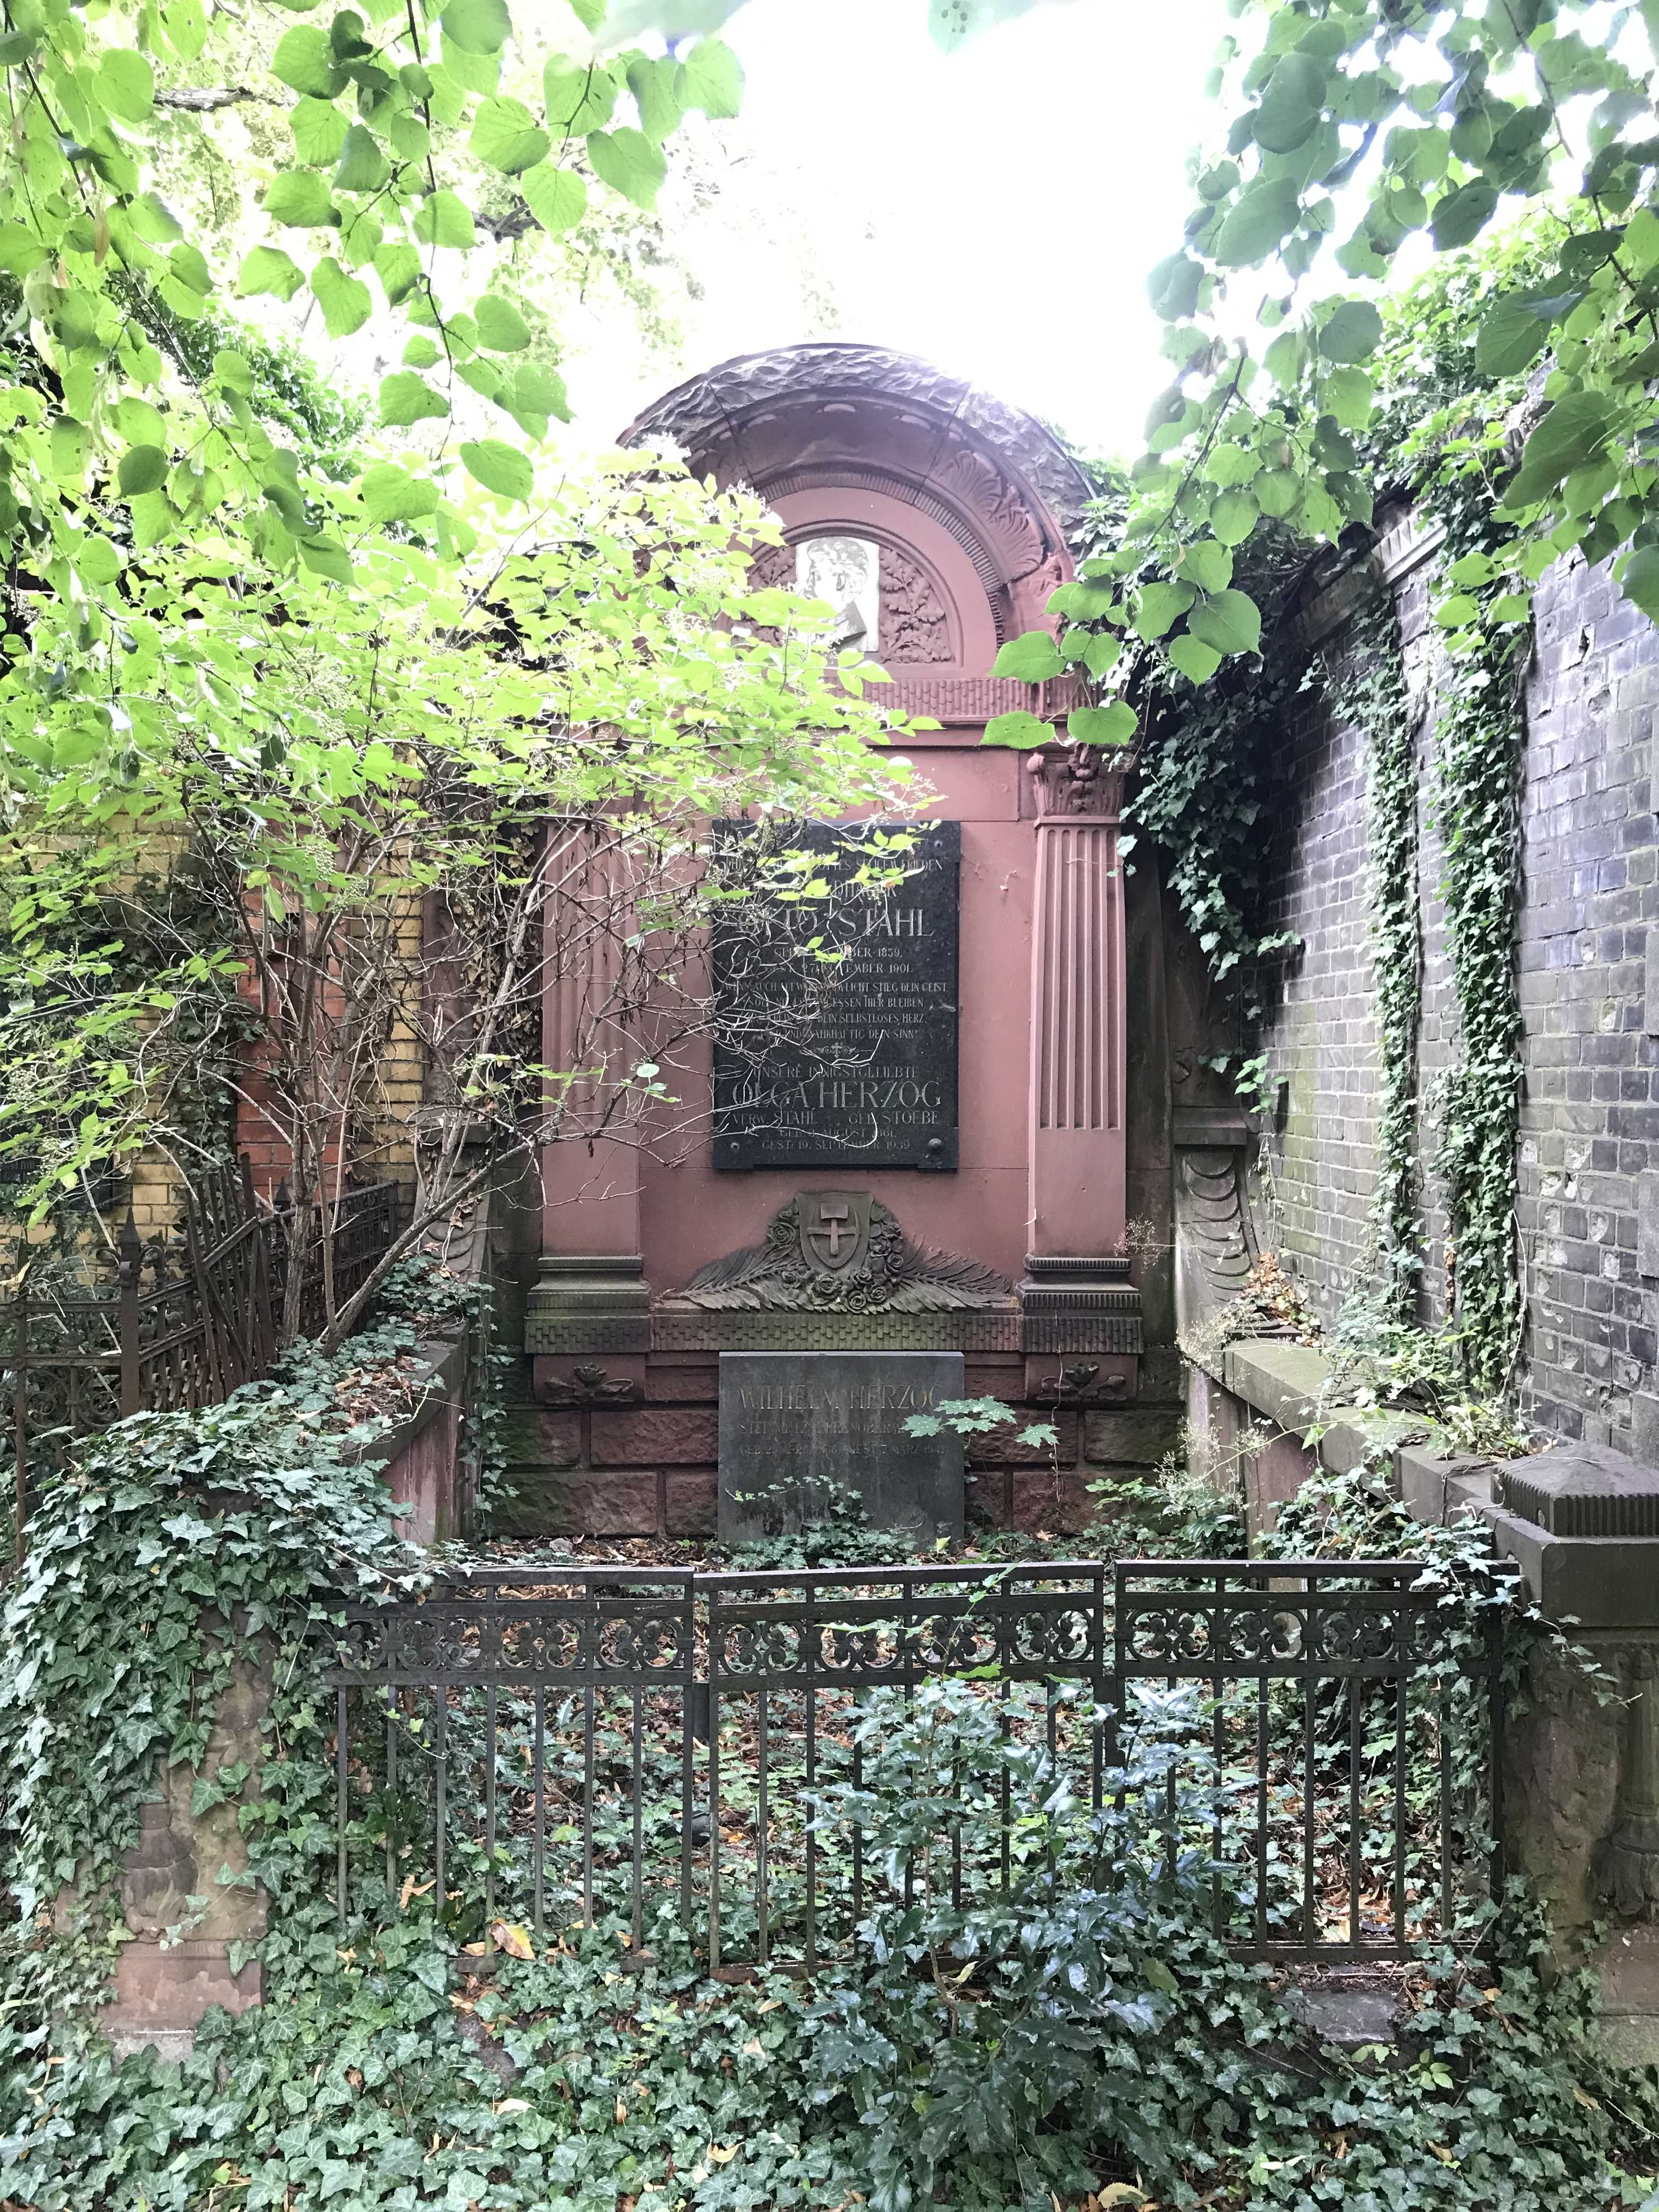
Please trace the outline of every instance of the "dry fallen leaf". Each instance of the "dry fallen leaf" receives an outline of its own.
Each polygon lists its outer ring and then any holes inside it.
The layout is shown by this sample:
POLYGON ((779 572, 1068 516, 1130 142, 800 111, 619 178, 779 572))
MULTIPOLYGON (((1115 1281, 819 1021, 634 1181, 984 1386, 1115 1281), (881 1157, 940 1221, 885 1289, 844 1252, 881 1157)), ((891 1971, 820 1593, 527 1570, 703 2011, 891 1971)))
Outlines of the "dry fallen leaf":
POLYGON ((765 2056, 764 2049, 758 2038, 754 2038, 741 2046, 743 2055, 761 2057, 765 2056))
POLYGON ((491 1941, 497 1949, 516 1959, 526 1961, 533 1960, 535 1955, 534 1946, 528 1930, 523 1925, 499 1920, 492 1923, 489 1933, 491 1941))
POLYGON ((402 1886, 399 1899, 399 1910, 406 1910, 411 1899, 426 1895, 435 1885, 431 1881, 417 1885, 412 1874, 406 1876, 402 1886))
POLYGON ((524 2112, 532 2109, 527 2100, 520 2098, 508 2097, 492 2105, 491 2111, 497 2115, 507 2115, 524 2112))
POLYGON ((740 2145, 736 2142, 723 2148, 710 2142, 707 2154, 716 2165, 725 2165, 736 2156, 740 2145))
POLYGON ((615 2105, 615 2117, 617 2125, 624 2123, 627 2118, 627 2108, 622 2098, 617 2096, 615 2105))

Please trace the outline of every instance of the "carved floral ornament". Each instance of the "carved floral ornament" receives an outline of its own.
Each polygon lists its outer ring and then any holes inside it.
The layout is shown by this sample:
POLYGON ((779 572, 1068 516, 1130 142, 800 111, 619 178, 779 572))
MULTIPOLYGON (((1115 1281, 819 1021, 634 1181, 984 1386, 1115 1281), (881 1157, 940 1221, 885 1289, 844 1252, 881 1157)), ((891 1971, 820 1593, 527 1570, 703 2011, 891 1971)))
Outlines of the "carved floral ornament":
POLYGON ((922 562, 906 550, 875 540, 825 534, 762 549, 751 567, 750 580, 755 589, 793 588, 830 601, 845 618, 841 641, 859 645, 872 658, 896 666, 948 664, 957 658, 949 615, 938 583, 922 562), (874 574, 872 592, 837 555, 843 547, 861 547, 874 574))
POLYGON ((1132 757, 1128 748, 1109 750, 1085 744, 1058 744, 1028 755, 1024 767, 1033 786, 1038 818, 1080 817, 1115 822, 1120 816, 1132 757))

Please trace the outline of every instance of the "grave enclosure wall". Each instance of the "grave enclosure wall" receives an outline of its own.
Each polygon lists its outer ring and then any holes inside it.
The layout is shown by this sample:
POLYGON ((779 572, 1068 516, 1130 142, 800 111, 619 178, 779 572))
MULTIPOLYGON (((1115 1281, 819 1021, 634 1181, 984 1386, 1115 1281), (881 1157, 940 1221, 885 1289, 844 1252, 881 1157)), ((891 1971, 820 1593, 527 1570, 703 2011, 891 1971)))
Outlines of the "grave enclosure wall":
MULTIPOLYGON (((663 1079, 678 1102, 674 1123, 637 1144, 557 1142, 542 1153, 540 1221, 524 1228, 517 1268, 526 1358, 507 1424, 514 1533, 703 1536, 716 1522, 722 1354, 913 1354, 960 1358, 963 1388, 1055 1422, 1058 1451, 992 1437, 969 1444, 969 1513, 1030 1530, 1078 1526, 1090 1480, 1142 1478, 1174 1443, 1179 1421, 1170 1282, 1169 1067, 1162 991, 1162 913, 1155 874, 1121 868, 1115 848, 1123 778, 1109 766, 1079 777, 1057 743, 1030 756, 981 744, 993 715, 1035 704, 1062 734, 1066 697, 991 676, 1002 640, 1050 621, 1048 598, 1073 572, 1066 537, 1088 489, 1069 457, 1039 426, 969 386, 898 355, 832 344, 731 361, 665 397, 629 435, 675 441, 697 473, 757 489, 781 518, 787 544, 761 550, 756 576, 845 596, 844 632, 891 672, 893 702, 939 725, 904 747, 934 793, 912 876, 849 959, 826 1030, 841 1042, 827 1066, 702 1038, 674 1054, 663 1079), (1137 1258, 1125 1241, 1131 1213, 1152 1219, 1155 1249, 1137 1258)), ((568 1037, 589 982, 573 974, 549 985, 543 1051, 550 1066, 570 1066, 568 1037)), ((717 933, 713 959, 717 1003, 743 965, 717 933)))
MULTIPOLYGON (((1537 592, 1534 651, 1526 675, 1517 962, 1523 1033, 1517 1218, 1528 1298, 1520 1377, 1528 1411, 1546 1431, 1659 1462, 1656 1332, 1659 1314, 1659 793, 1654 757, 1659 631, 1620 595, 1607 570, 1574 557, 1548 573, 1537 592)), ((1352 1281, 1375 1176, 1376 1016, 1367 909, 1364 740, 1312 691, 1284 738, 1263 812, 1274 827, 1268 925, 1300 940, 1283 966, 1262 1042, 1272 1082, 1285 1085, 1268 1139, 1273 1188, 1255 1194, 1261 1235, 1277 1238, 1328 1319, 1352 1281)), ((1446 945, 1434 802, 1433 679, 1428 588, 1434 548, 1404 521, 1382 536, 1376 554, 1396 597, 1416 722, 1424 951, 1419 1126, 1426 1250, 1420 1317, 1432 1325, 1445 1315, 1444 1218, 1435 1085, 1460 1052, 1455 999, 1446 945)))

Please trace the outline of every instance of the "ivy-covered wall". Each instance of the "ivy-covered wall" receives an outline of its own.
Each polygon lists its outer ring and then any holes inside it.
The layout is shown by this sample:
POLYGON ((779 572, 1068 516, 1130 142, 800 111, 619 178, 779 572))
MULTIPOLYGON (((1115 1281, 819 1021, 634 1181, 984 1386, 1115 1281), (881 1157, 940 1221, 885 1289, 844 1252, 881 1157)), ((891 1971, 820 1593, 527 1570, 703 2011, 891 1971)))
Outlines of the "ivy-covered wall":
MULTIPOLYGON (((1520 908, 1515 951, 1523 1026, 1517 1207, 1527 1311, 1519 1369, 1523 1402, 1543 1427, 1659 1457, 1659 823, 1654 707, 1659 700, 1659 630, 1623 599, 1607 574, 1576 559, 1551 572, 1540 588, 1521 769, 1520 908), (1651 1217, 1643 1252, 1644 1199, 1651 1217)), ((1272 830, 1268 924, 1301 940, 1281 962, 1261 1038, 1273 1115, 1271 1186, 1257 1200, 1264 1237, 1275 1233, 1321 1309, 1333 1320, 1363 1264, 1376 1170, 1376 1131, 1381 1086, 1366 783, 1370 750, 1360 723, 1317 686, 1304 694, 1276 761, 1266 811, 1272 830)), ((1385 536, 1378 550, 1395 599, 1413 727, 1423 976, 1417 1044, 1418 1199, 1424 1238, 1417 1317, 1433 1324, 1445 1315, 1444 1081, 1460 1063, 1462 1032, 1448 948, 1436 803, 1432 548, 1385 536)), ((1304 617, 1323 659, 1352 670, 1357 594, 1341 586, 1304 617)))

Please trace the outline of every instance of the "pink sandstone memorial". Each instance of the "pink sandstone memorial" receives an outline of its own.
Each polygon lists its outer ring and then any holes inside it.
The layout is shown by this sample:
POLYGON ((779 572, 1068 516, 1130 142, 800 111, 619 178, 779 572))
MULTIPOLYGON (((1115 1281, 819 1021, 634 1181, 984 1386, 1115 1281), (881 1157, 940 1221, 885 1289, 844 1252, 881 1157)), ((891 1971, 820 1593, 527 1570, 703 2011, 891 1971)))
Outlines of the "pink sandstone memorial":
MULTIPOLYGON (((696 474, 754 488, 781 518, 787 544, 762 555, 760 580, 795 581, 845 610, 846 633, 895 678, 884 698, 940 726, 903 746, 939 798, 877 926, 860 929, 811 1039, 767 1035, 744 1052, 704 1039, 672 1071, 675 1097, 705 1132, 696 1143, 557 1142, 544 1150, 541 1243, 524 1313, 532 1404, 516 1412, 511 1458, 526 1530, 699 1535, 714 1526, 720 1469, 792 1451, 828 1395, 852 1410, 859 1464, 903 1448, 903 1411, 949 1395, 992 1394, 1060 1427, 1057 1455, 1005 1442, 969 1452, 970 1510, 992 1522, 1061 1528, 1077 1513, 1089 1466, 1144 1467, 1170 1438, 1169 1414, 1144 1410, 1142 1293, 1124 1241, 1130 1200, 1127 878, 1118 860, 1121 759, 1066 748, 1060 703, 990 673, 1002 641, 1051 621, 1048 596, 1073 574, 1066 538, 1088 489, 1066 451, 1035 421, 914 360, 861 346, 819 344, 735 360, 672 391, 629 430, 629 441, 672 441, 696 474), (994 714, 1029 706, 1056 717, 1056 742, 1034 755, 981 744, 994 714)), ((548 988, 543 1055, 567 1067, 587 979, 565 971, 548 988)), ((1169 1205, 1168 1075, 1158 1015, 1149 1153, 1169 1205)), ((924 1516, 951 1523, 949 1438, 924 1516)))

